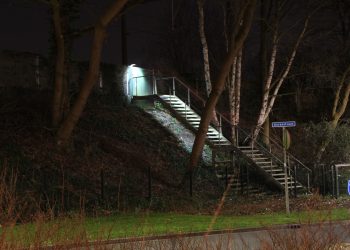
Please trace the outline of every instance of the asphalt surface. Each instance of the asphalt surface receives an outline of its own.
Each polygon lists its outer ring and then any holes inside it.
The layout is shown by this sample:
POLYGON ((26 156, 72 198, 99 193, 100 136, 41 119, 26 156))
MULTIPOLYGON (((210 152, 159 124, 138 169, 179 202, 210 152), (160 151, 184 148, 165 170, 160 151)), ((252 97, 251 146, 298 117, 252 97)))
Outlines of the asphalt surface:
POLYGON ((267 229, 250 229, 226 231, 217 231, 207 235, 204 233, 198 233, 182 235, 173 235, 157 237, 112 240, 90 246, 89 249, 106 249, 127 250, 131 249, 162 250, 183 250, 187 249, 206 250, 217 249, 215 250, 234 249, 253 249, 318 249, 350 249, 350 221, 345 221, 341 222, 336 222, 305 225, 287 225, 275 227, 267 229))

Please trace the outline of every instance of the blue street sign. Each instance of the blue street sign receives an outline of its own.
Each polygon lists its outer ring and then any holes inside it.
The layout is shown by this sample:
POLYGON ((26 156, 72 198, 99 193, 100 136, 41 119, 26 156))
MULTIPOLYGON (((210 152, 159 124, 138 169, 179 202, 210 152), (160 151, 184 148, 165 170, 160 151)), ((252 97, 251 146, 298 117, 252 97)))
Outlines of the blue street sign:
POLYGON ((272 122, 272 127, 295 127, 296 125, 296 121, 285 121, 281 122, 272 122))
POLYGON ((348 193, 350 196, 350 180, 348 180, 348 193))

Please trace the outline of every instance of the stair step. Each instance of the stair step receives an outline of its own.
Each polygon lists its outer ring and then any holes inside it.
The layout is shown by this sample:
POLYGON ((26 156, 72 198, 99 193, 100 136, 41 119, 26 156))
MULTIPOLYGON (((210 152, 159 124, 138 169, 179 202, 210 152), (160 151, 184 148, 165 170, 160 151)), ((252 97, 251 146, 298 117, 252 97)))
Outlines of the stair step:
MULTIPOLYGON (((283 177, 279 177, 273 178, 276 180, 281 182, 285 180, 285 179, 284 175, 283 177)), ((287 179, 289 181, 293 180, 288 176, 287 179)), ((291 182, 294 183, 294 182, 295 181, 291 182)))
POLYGON ((241 150, 243 153, 248 154, 261 153, 260 150, 241 150))
POLYGON ((197 116, 189 114, 185 114, 184 116, 186 116, 188 118, 198 118, 199 120, 201 119, 197 116))
POLYGON ((229 142, 225 139, 221 137, 222 138, 216 137, 208 137, 206 138, 212 142, 216 143, 219 142, 223 142, 227 143, 229 142))
MULTIPOLYGON (((294 187, 294 183, 289 183, 288 187, 289 189, 293 189, 294 187)), ((302 188, 304 187, 299 184, 298 183, 296 187, 298 188, 302 188)), ((283 186, 284 186, 284 183, 279 183, 283 186)))
POLYGON ((214 145, 217 146, 231 146, 232 144, 231 143, 227 141, 225 142, 226 141, 223 141, 219 142, 215 142, 214 145))
POLYGON ((283 173, 272 173, 271 175, 274 177, 279 176, 283 176, 283 178, 285 174, 283 173))
POLYGON ((220 161, 214 161, 214 164, 218 164, 216 163, 221 164, 226 163, 230 163, 233 161, 229 160, 224 160, 220 161))
POLYGON ((284 169, 281 168, 277 165, 271 165, 269 161, 269 165, 261 166, 260 167, 264 169, 278 169, 282 171, 284 169))
POLYGON ((271 164, 271 161, 255 161, 256 164, 260 165, 264 164, 262 165, 269 166, 266 164, 271 164))
POLYGON ((215 138, 220 139, 221 138, 222 139, 224 137, 219 134, 210 134, 208 135, 207 133, 207 137, 210 138, 215 138))
POLYGON ((191 109, 185 104, 181 102, 169 102, 172 107, 180 107, 187 108, 189 110, 191 109))
MULTIPOLYGON (((226 175, 224 174, 216 174, 217 178, 222 179, 226 179, 226 175)), ((229 174, 228 173, 227 178, 231 178, 234 177, 234 174, 229 174)))
POLYGON ((207 134, 216 135, 220 134, 219 133, 218 131, 208 131, 207 134))
POLYGON ((277 172, 284 172, 280 169, 276 168, 273 169, 263 168, 265 171, 266 172, 272 174, 270 173, 277 172))
POLYGON ((258 157, 252 156, 251 158, 255 161, 268 160, 272 160, 270 158, 262 157, 258 157))

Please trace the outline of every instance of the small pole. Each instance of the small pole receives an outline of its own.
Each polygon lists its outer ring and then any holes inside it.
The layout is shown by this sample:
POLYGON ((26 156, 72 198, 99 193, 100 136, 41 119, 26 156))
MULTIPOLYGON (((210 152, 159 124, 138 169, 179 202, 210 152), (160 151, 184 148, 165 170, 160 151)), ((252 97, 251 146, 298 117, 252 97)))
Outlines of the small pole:
POLYGON ((151 168, 149 165, 148 170, 148 197, 150 201, 152 197, 152 181, 151 176, 152 178, 151 173, 151 168))
POLYGON ((190 197, 192 197, 193 193, 193 188, 192 184, 193 186, 192 174, 192 170, 190 170, 189 173, 189 185, 190 185, 189 189, 190 197))
POLYGON ((187 89, 187 96, 188 102, 188 106, 191 107, 190 95, 190 91, 191 90, 187 89))
POLYGON ((247 183, 246 188, 247 194, 249 197, 249 187, 250 183, 249 178, 249 171, 247 166, 245 167, 246 169, 246 179, 247 183))
POLYGON ((325 196, 326 194, 326 179, 325 170, 325 166, 326 165, 322 164, 322 195, 325 196))
POLYGON ((285 184, 285 198, 286 212, 288 216, 290 214, 289 201, 288 179, 287 172, 288 174, 287 167, 287 162, 286 145, 286 130, 284 126, 283 129, 283 144, 284 166, 285 184))
POLYGON ((339 174, 338 168, 339 167, 335 166, 335 176, 336 184, 335 182, 336 188, 336 199, 340 198, 339 197, 339 183, 338 172, 339 174))
POLYGON ((104 171, 105 170, 101 169, 100 174, 100 189, 101 201, 105 200, 104 199, 104 171))
POLYGON ((332 182, 332 195, 334 199, 335 195, 335 179, 334 181, 335 178, 334 173, 335 171, 334 170, 335 166, 332 165, 331 168, 332 182))
POLYGON ((294 196, 296 199, 297 195, 297 175, 296 170, 297 172, 296 167, 296 165, 294 165, 294 196))
POLYGON ((137 89, 137 76, 135 79, 135 83, 136 87, 135 85, 136 91, 135 89, 136 93, 136 96, 138 96, 137 89))
POLYGON ((171 93, 175 96, 176 95, 175 90, 175 77, 173 77, 172 80, 173 93, 171 93))
POLYGON ((227 188, 228 184, 228 168, 226 165, 225 170, 225 190, 227 188))
POLYGON ((222 137, 222 117, 223 116, 219 115, 219 141, 221 141, 222 137))
POLYGON ((238 161, 239 167, 239 171, 240 183, 241 193, 243 196, 243 169, 240 163, 239 158, 238 161))

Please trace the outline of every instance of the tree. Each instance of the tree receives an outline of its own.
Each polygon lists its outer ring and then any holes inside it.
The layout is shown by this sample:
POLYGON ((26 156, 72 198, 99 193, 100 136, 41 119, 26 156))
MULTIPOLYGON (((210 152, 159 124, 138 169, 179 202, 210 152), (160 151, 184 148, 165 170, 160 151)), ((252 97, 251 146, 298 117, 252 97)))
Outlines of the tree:
POLYGON ((55 69, 54 88, 52 108, 52 124, 54 127, 58 126, 62 118, 63 110, 64 96, 64 92, 63 88, 64 84, 66 71, 65 70, 65 45, 63 31, 62 26, 60 5, 58 0, 51 0, 50 3, 52 10, 52 19, 54 28, 55 38, 56 56, 55 69))
MULTIPOLYGON (((350 88, 350 63, 349 59, 350 46, 349 42, 350 42, 350 1, 346 0, 340 0, 335 3, 338 14, 339 26, 340 30, 339 35, 340 35, 339 39, 341 42, 339 57, 341 60, 343 66, 343 70, 340 75, 339 80, 335 92, 335 94, 331 111, 330 126, 333 131, 338 127, 339 121, 344 114, 346 110, 347 106, 349 102, 350 88)), ((329 136, 320 144, 316 157, 316 163, 319 164, 326 149, 330 142, 329 136)))
POLYGON ((277 53, 281 37, 280 34, 279 27, 281 20, 282 16, 281 16, 283 5, 281 5, 279 0, 277 0, 277 3, 275 7, 275 14, 273 19, 272 28, 271 54, 270 57, 269 64, 266 69, 267 69, 266 75, 262 77, 264 77, 264 85, 261 105, 257 121, 252 136, 252 144, 256 140, 263 125, 267 119, 274 105, 277 96, 281 87, 288 75, 295 58, 296 53, 305 34, 310 20, 310 16, 306 17, 301 31, 298 36, 296 41, 291 51, 284 68, 277 76, 275 71, 276 65, 277 53))
POLYGON ((223 63, 220 71, 207 101, 202 115, 198 131, 197 132, 193 146, 189 164, 189 169, 190 175, 195 167, 196 167, 201 154, 205 143, 206 135, 212 117, 212 113, 217 103, 224 88, 227 77, 229 73, 235 57, 236 57, 241 49, 246 38, 250 30, 254 17, 254 13, 256 4, 256 0, 248 0, 243 2, 240 9, 238 21, 235 25, 235 29, 236 31, 232 36, 228 52, 223 63))
MULTIPOLYGON (((198 24, 199 22, 199 32, 202 48, 203 58, 204 72, 204 76, 206 88, 206 93, 208 98, 209 97, 212 87, 210 69, 209 54, 207 41, 205 33, 204 9, 204 0, 197 0, 197 2, 199 17, 198 24)), ((217 119, 217 117, 215 109, 213 111, 212 118, 214 123, 217 124, 219 123, 217 119)))
POLYGON ((52 44, 52 57, 55 61, 54 66, 54 86, 52 107, 51 122, 53 127, 57 127, 62 121, 65 115, 69 110, 69 86, 68 80, 69 68, 71 57, 72 43, 78 32, 73 26, 74 22, 79 15, 79 7, 83 0, 48 0, 47 2, 51 8, 52 16, 53 36, 54 38, 52 44))
POLYGON ((210 73, 210 69, 209 54, 207 41, 205 33, 205 29, 204 10, 204 0, 197 0, 198 12, 199 16, 198 14, 199 20, 198 18, 199 27, 199 31, 200 39, 202 47, 203 58, 204 74, 206 89, 207 96, 209 96, 212 88, 210 73))
MULTIPOLYGON (((269 29, 268 24, 271 17, 271 10, 272 4, 271 0, 261 0, 260 9, 260 65, 260 80, 262 91, 264 91, 264 88, 267 72, 268 50, 267 48, 268 42, 268 33, 269 29)), ((263 126, 263 141, 265 145, 269 145, 270 143, 270 125, 269 116, 267 116, 263 126)))
MULTIPOLYGON (((230 120, 232 125, 231 130, 231 141, 234 142, 236 141, 236 127, 239 123, 240 117, 241 87, 242 77, 242 60, 243 48, 241 48, 237 55, 234 59, 230 71, 230 73, 227 78, 226 86, 228 90, 228 96, 230 116, 230 120)), ((237 18, 239 18, 237 10, 239 7, 234 5, 238 3, 230 0, 224 2, 223 6, 224 14, 224 32, 226 48, 227 54, 229 50, 230 39, 234 31, 233 25, 238 22, 237 18)))
POLYGON ((115 0, 113 4, 102 14, 97 22, 94 27, 94 32, 92 45, 90 59, 89 68, 85 78, 82 84, 77 98, 72 108, 62 124, 59 129, 57 135, 57 145, 63 145, 67 143, 72 133, 74 128, 78 121, 85 107, 88 98, 90 94, 92 89, 98 78, 99 74, 99 70, 101 58, 101 54, 106 33, 106 30, 109 24, 121 13, 128 1, 129 0, 115 0))

